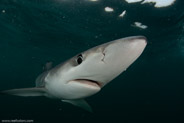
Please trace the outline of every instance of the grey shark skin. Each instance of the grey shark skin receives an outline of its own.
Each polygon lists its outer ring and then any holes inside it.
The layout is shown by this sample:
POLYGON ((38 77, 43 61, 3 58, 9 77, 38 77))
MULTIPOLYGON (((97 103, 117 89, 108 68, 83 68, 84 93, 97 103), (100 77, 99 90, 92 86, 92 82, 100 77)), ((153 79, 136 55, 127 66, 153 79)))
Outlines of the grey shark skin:
POLYGON ((97 46, 79 54, 68 60, 62 64, 60 64, 50 70, 50 63, 46 65, 47 70, 39 76, 36 80, 36 87, 32 88, 15 89, 11 90, 4 91, 2 92, 6 93, 19 96, 45 96, 51 98, 56 98, 87 110, 91 112, 92 110, 90 106, 83 99, 90 96, 95 94, 98 92, 107 84, 128 68, 142 53, 145 48, 147 44, 146 38, 143 36, 133 36, 131 37, 123 38, 116 40, 97 46))

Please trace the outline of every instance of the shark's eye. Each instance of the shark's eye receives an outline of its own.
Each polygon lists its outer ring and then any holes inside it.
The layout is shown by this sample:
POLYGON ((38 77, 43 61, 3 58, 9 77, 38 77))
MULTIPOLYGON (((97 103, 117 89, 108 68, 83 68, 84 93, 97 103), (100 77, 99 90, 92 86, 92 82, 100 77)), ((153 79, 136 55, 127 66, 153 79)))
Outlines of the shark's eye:
POLYGON ((76 60, 78 64, 81 64, 83 60, 83 58, 82 54, 80 54, 77 56, 77 60, 76 60))

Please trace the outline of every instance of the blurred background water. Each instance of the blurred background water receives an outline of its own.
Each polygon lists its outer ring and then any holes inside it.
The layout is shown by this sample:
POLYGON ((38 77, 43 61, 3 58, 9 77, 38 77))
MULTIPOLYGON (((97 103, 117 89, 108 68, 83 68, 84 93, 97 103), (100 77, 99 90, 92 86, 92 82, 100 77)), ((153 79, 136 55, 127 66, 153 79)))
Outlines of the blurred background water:
POLYGON ((90 122, 104 122, 108 121, 113 122, 135 123, 142 122, 150 123, 176 122, 180 123, 184 121, 184 67, 184 2, 181 0, 177 0, 170 6, 157 8, 153 4, 129 3, 124 0, 101 0, 97 1, 83 0, 0 0, 0 90, 28 87, 33 87, 35 84, 35 79, 42 71, 43 65, 48 61, 52 61, 56 65, 79 53, 92 47, 109 41, 128 36, 139 35, 143 35, 147 37, 148 41, 148 45, 142 55, 129 69, 114 80, 109 84, 99 93, 87 99, 95 112, 91 114, 69 104, 63 103, 59 100, 52 100, 42 97, 34 97, 26 98, 4 95, 0 96, 0 119, 31 119, 35 122, 42 122, 46 121, 55 122, 75 122, 79 121, 90 122))

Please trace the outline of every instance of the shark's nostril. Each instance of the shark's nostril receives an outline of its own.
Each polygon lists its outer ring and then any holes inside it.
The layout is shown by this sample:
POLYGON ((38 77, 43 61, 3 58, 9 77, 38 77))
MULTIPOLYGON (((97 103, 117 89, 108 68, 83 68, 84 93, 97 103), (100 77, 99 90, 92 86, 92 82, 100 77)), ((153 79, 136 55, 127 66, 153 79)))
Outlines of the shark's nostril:
POLYGON ((103 57, 101 60, 101 61, 105 62, 104 60, 105 56, 105 53, 103 52, 102 51, 103 57))

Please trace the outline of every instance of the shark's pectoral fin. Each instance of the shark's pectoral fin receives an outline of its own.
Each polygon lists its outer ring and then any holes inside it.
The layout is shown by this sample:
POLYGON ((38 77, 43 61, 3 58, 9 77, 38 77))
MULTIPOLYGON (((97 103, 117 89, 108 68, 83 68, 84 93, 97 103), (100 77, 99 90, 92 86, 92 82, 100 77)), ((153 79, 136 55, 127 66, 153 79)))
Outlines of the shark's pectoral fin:
POLYGON ((46 92, 45 88, 23 88, 21 89, 15 89, 3 91, 1 93, 9 94, 11 95, 22 96, 26 96, 24 97, 29 96, 44 96, 46 92))
POLYGON ((80 99, 76 100, 63 100, 61 101, 66 102, 81 108, 90 112, 93 112, 92 109, 88 103, 83 99, 80 99))

